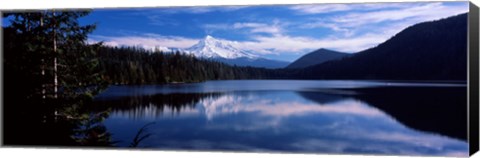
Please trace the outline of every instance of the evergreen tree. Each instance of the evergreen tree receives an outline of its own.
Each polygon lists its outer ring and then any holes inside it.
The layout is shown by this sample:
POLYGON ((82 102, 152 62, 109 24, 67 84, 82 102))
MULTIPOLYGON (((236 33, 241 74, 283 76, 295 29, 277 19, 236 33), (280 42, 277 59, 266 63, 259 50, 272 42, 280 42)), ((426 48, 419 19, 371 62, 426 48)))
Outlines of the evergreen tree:
MULTIPOLYGON (((87 35, 95 29, 95 25, 79 25, 78 18, 88 15, 89 11, 63 11, 45 10, 41 11, 18 13, 9 13, 2 15, 9 19, 11 24, 5 27, 5 57, 4 61, 5 69, 5 82, 9 84, 4 88, 7 93, 5 101, 5 109, 10 112, 5 118, 9 130, 4 132, 12 136, 5 140, 10 143, 26 141, 23 145, 34 143, 69 144, 75 145, 76 139, 72 139, 72 135, 80 132, 73 129, 85 127, 90 120, 95 120, 96 115, 86 114, 84 108, 85 103, 90 102, 95 95, 106 86, 102 80, 101 69, 95 53, 101 44, 90 45, 86 43, 87 35), (29 130, 38 129, 38 134, 44 134, 47 136, 37 137, 36 135, 30 136, 29 130), (54 135, 49 131, 42 131, 47 127, 57 131, 54 135), (57 137, 51 141, 49 137, 57 137)), ((109 140, 109 134, 101 134, 106 138, 99 138, 96 140, 109 140)), ((92 138, 88 136, 82 138, 92 138)))
POLYGON ((95 29, 95 25, 87 25, 81 26, 78 21, 78 18, 88 15, 89 11, 78 11, 74 12, 70 11, 53 11, 49 10, 45 11, 24 13, 9 13, 4 15, 11 18, 11 25, 6 28, 9 35, 16 36, 6 39, 7 43, 11 41, 11 47, 6 47, 6 56, 11 57, 12 63, 20 65, 29 64, 20 71, 32 74, 32 77, 39 79, 42 83, 38 85, 43 88, 36 88, 37 92, 31 94, 42 94, 42 98, 57 98, 60 94, 64 99, 86 94, 91 94, 96 92, 86 85, 99 84, 102 76, 99 74, 98 61, 95 57, 99 44, 90 46, 86 43, 87 35, 95 29), (12 40, 17 40, 14 44, 12 40))

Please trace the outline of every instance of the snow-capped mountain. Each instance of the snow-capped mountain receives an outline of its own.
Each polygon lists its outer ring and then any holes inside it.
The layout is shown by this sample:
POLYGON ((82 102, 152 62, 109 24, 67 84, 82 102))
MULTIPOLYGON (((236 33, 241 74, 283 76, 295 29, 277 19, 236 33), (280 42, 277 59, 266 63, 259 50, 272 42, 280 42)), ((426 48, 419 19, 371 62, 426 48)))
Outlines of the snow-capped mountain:
POLYGON ((283 61, 274 60, 263 58, 253 53, 252 51, 239 48, 237 42, 219 39, 217 39, 209 35, 206 36, 206 37, 200 40, 194 45, 190 47, 185 49, 177 48, 172 48, 157 46, 148 49, 152 50, 161 51, 169 53, 178 51, 186 54, 190 54, 198 58, 209 59, 215 60, 221 62, 231 65, 242 66, 246 66, 266 68, 283 68, 290 64, 289 62, 283 61))
POLYGON ((233 45, 237 44, 235 42, 216 39, 213 37, 209 35, 208 35, 203 39, 201 40, 196 44, 189 48, 185 49, 185 53, 190 53, 196 56, 196 57, 209 58, 217 58, 219 57, 227 59, 233 59, 245 57, 246 58, 255 59, 259 57, 253 54, 248 51, 237 48, 233 45))
POLYGON ((250 51, 239 48, 238 47, 236 42, 232 41, 223 40, 217 39, 209 35, 202 39, 196 44, 182 51, 188 54, 192 54, 196 57, 201 58, 213 59, 230 65, 245 66, 259 67, 270 68, 281 68, 286 67, 289 63, 284 61, 280 61, 262 58, 254 54, 250 51))

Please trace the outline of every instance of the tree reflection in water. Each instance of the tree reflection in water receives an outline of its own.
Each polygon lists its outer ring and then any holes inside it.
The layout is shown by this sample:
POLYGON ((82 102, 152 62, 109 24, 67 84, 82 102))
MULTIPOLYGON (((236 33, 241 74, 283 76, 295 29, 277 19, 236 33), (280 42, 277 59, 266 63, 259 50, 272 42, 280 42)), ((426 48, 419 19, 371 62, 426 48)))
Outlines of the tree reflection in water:
POLYGON ((61 101, 58 99, 40 99, 38 100, 30 99, 19 104, 24 106, 5 106, 9 109, 9 113, 5 115, 4 119, 7 120, 5 126, 5 135, 9 135, 5 139, 5 144, 11 145, 44 146, 101 146, 105 147, 114 146, 115 142, 111 140, 111 135, 102 122, 109 116, 110 109, 105 109, 94 112, 88 109, 86 105, 87 101, 61 101))
POLYGON ((179 115, 183 113, 187 113, 190 109, 191 110, 195 109, 197 103, 205 99, 214 99, 219 97, 223 95, 223 93, 175 93, 171 94, 142 95, 134 96, 123 97, 113 98, 99 98, 91 105, 101 111, 102 109, 112 107, 114 112, 118 112, 129 117, 137 118, 154 117, 159 117, 165 115, 179 115))

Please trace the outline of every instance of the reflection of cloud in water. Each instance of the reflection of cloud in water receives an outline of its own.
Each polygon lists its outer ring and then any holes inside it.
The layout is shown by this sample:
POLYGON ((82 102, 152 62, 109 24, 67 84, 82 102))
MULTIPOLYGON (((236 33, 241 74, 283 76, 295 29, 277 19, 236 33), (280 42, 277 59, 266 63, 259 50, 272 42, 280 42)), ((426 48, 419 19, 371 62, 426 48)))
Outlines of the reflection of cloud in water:
POLYGON ((310 102, 301 102, 297 101, 285 102, 277 102, 277 101, 253 96, 253 95, 244 96, 234 95, 224 95, 218 98, 213 98, 203 99, 198 105, 202 106, 205 110, 205 114, 209 120, 216 116, 244 112, 257 112, 263 115, 279 117, 285 117, 297 115, 303 115, 315 113, 323 113, 330 114, 334 113, 338 114, 355 115, 361 115, 367 117, 376 117, 385 115, 377 109, 370 107, 364 103, 353 99, 347 99, 336 102, 323 104, 318 104, 310 102))
POLYGON ((266 93, 230 93, 222 95, 204 97, 196 102, 191 102, 197 106, 187 106, 178 111, 174 109, 164 108, 160 109, 153 105, 146 106, 133 110, 136 114, 118 111, 113 117, 124 117, 131 115, 142 117, 147 120, 156 119, 157 123, 151 129, 158 133, 145 141, 148 145, 166 149, 232 150, 243 151, 256 151, 263 150, 324 153, 354 153, 377 154, 421 155, 468 156, 468 143, 435 134, 417 131, 406 127, 390 116, 364 102, 349 98, 340 99, 334 102, 320 103, 304 99, 295 92, 268 92, 266 93), (167 116, 183 117, 183 119, 162 119, 167 116), (204 120, 203 113, 208 121, 204 123, 198 120, 204 120))
POLYGON ((217 123, 206 127, 211 130, 233 129, 239 131, 250 131, 273 130, 273 132, 278 134, 293 137, 289 134, 304 130, 313 132, 303 136, 299 134, 294 136, 298 139, 289 144, 283 144, 290 147, 295 151, 335 153, 363 153, 386 154, 419 155, 467 156, 468 151, 467 143, 459 140, 435 134, 417 131, 406 127, 388 115, 377 109, 370 106, 364 102, 353 99, 345 99, 331 103, 321 104, 310 102, 303 102, 297 99, 293 99, 289 102, 280 102, 275 100, 253 95, 224 95, 220 97, 202 100, 199 104, 205 109, 205 114, 209 120, 226 116, 233 114, 248 113, 255 113, 259 115, 249 115, 250 119, 233 123, 217 123), (310 116, 313 115, 319 119, 315 121, 307 121, 291 125, 288 124, 292 117, 303 116, 310 116), (335 120, 328 120, 327 117, 335 117, 335 120))

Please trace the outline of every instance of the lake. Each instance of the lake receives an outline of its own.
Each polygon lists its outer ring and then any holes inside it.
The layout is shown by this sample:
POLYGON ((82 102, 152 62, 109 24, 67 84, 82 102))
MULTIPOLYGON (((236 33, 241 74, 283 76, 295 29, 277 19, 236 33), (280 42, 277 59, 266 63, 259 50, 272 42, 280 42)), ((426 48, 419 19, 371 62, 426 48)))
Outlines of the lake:
POLYGON ((111 108, 110 116, 103 122, 119 146, 128 147, 140 129, 145 126, 144 133, 150 135, 138 144, 138 147, 154 149, 171 150, 245 151, 266 152, 282 152, 362 154, 457 156, 468 156, 468 144, 466 140, 466 105, 466 83, 451 83, 366 81, 347 81, 275 80, 229 80, 227 81, 211 81, 200 83, 130 86, 111 86, 95 98, 94 106, 101 109, 111 108))

